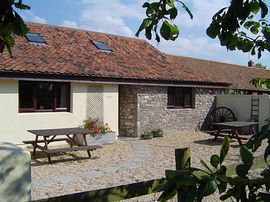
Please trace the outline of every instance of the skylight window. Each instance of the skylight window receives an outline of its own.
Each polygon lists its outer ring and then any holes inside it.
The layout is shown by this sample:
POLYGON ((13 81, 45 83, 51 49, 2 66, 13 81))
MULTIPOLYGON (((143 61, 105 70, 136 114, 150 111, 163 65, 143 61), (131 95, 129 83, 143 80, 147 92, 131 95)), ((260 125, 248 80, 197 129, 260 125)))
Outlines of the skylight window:
POLYGON ((32 32, 28 32, 26 35, 26 37, 29 42, 40 43, 45 43, 45 41, 38 33, 32 32))
POLYGON ((91 43, 97 47, 98 49, 106 51, 112 51, 112 50, 105 42, 95 41, 96 40, 91 40, 91 43))

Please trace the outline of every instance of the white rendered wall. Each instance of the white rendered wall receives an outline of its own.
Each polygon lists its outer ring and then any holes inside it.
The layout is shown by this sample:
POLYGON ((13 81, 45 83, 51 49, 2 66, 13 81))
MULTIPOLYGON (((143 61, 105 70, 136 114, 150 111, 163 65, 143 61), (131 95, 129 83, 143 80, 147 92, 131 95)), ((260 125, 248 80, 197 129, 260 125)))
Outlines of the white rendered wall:
POLYGON ((104 117, 104 123, 108 123, 112 130, 112 131, 116 132, 117 136, 119 134, 118 127, 119 120, 118 117, 119 112, 118 107, 119 107, 118 100, 118 85, 105 85, 103 86, 104 94, 103 100, 104 104, 104 108, 103 112, 104 114, 103 119, 104 117))
MULTIPOLYGON (((251 103, 252 95, 222 95, 217 95, 217 101, 216 103, 217 107, 227 107, 231 109, 234 113, 239 121, 249 121, 251 117, 251 103)), ((270 103, 269 96, 267 95, 258 95, 259 99, 259 121, 258 119, 259 125, 259 130, 264 124, 265 126, 265 120, 270 117, 270 103)), ((255 95, 253 95, 253 96, 257 96, 255 95)))
MULTIPOLYGON (((71 83, 71 112, 55 112, 23 113, 19 113, 18 81, 12 80, 0 80, 0 140, 10 142, 21 145, 23 140, 29 140, 34 139, 34 136, 26 130, 35 129, 48 129, 52 128, 75 127, 82 125, 83 121, 86 117, 86 104, 87 86, 90 84, 78 83, 71 83)), ((104 122, 108 122, 111 126, 112 129, 118 133, 118 85, 104 85, 104 89, 110 89, 109 93, 104 93, 104 108, 112 111, 104 111, 104 122)))

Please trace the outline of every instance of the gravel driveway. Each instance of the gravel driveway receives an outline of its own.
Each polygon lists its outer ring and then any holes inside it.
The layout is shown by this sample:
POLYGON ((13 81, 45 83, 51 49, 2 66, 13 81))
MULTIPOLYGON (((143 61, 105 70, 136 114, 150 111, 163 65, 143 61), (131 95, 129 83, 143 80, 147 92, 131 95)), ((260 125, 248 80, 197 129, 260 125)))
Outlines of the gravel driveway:
MULTIPOLYGON (((124 184, 164 177, 164 169, 175 169, 175 160, 174 151, 176 148, 191 147, 191 161, 193 166, 200 166, 200 159, 208 160, 212 154, 219 152, 222 141, 212 142, 212 138, 207 134, 196 132, 185 132, 182 133, 166 135, 161 138, 157 138, 150 140, 143 140, 131 138, 121 138, 115 143, 110 145, 106 145, 101 149, 92 152, 92 159, 88 159, 85 151, 80 151, 52 157, 54 164, 48 164, 45 156, 40 155, 37 159, 32 161, 32 199, 38 199, 84 191, 104 188, 124 184)), ((237 142, 232 142, 228 157, 226 163, 230 164, 239 161, 238 151, 239 147, 237 142)), ((256 155, 261 155, 263 151, 258 151, 256 155)))

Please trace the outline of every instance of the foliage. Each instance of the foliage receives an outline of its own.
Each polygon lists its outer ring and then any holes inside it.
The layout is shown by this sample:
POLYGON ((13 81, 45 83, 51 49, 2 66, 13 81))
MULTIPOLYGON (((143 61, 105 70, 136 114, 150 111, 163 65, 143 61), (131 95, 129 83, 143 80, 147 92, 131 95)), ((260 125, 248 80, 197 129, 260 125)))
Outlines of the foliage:
POLYGON ((228 89, 227 87, 224 91, 224 94, 227 95, 239 95, 243 94, 243 91, 237 90, 230 87, 228 89))
POLYGON ((145 133, 141 136, 145 139, 152 139, 153 137, 153 132, 150 130, 148 130, 143 132, 145 133))
POLYGON ((176 0, 160 0, 158 1, 154 1, 153 3, 145 2, 142 7, 146 9, 145 13, 147 17, 143 21, 138 30, 136 34, 137 38, 139 36, 140 32, 144 30, 146 38, 150 40, 152 39, 152 32, 154 32, 156 41, 160 42, 160 34, 164 39, 169 40, 174 40, 178 37, 179 33, 179 31, 178 27, 174 24, 173 25, 173 20, 177 17, 178 13, 178 10, 175 4, 176 3, 180 3, 183 9, 189 14, 190 18, 194 18, 191 12, 188 8, 183 1, 176 0), (158 29, 159 24, 161 24, 160 29, 158 29))
MULTIPOLYGON (((260 178, 249 178, 248 172, 253 164, 253 152, 257 150, 261 144, 262 140, 267 139, 270 141, 270 129, 269 124, 266 124, 260 132, 256 134, 248 141, 247 145, 242 145, 240 148, 240 155, 242 163, 236 166, 236 172, 237 176, 231 177, 227 176, 227 167, 223 164, 230 147, 229 138, 225 136, 219 155, 215 154, 211 156, 209 166, 205 161, 201 160, 202 169, 189 167, 182 170, 166 170, 165 172, 167 181, 163 185, 164 190, 158 201, 165 201, 175 196, 178 190, 185 190, 185 201, 202 201, 204 197, 208 196, 218 191, 221 195, 220 200, 225 200, 229 198, 233 198, 237 201, 269 201, 270 197, 269 191, 270 183, 270 171, 269 166, 263 171, 260 178)), ((264 155, 266 163, 270 153, 270 147, 268 144, 264 155)), ((184 193, 180 192, 180 197, 184 193)))
POLYGON ((254 85, 256 87, 260 87, 265 89, 269 89, 270 87, 270 79, 258 78, 254 78, 252 79, 251 79, 250 83, 254 85))
POLYGON ((163 133, 162 129, 158 128, 154 129, 151 130, 151 131, 153 135, 154 139, 156 137, 163 137, 163 133))
POLYGON ((256 68, 267 69, 267 66, 264 65, 260 63, 256 63, 255 66, 256 68))
POLYGON ((268 22, 265 17, 267 16, 268 12, 268 8, 264 0, 232 0, 230 6, 223 8, 214 15, 212 19, 212 22, 208 28, 207 33, 209 37, 214 38, 218 37, 222 46, 226 46, 228 50, 233 50, 237 49, 245 52, 249 52, 253 55, 257 54, 258 58, 260 58, 263 51, 270 51, 270 26, 268 22))
MULTIPOLYGON (((206 32, 209 37, 219 39, 221 46, 225 46, 229 50, 233 50, 237 49, 245 52, 249 52, 253 55, 257 54, 258 58, 260 58, 263 51, 270 51, 270 26, 266 18, 268 14, 268 7, 265 2, 265 0, 232 0, 229 6, 221 9, 213 16, 212 21, 206 32)), ((145 10, 147 18, 144 19, 135 36, 139 36, 140 32, 144 30, 146 38, 150 40, 152 37, 152 31, 156 36, 156 41, 160 43, 160 38, 159 34, 166 40, 175 40, 179 34, 179 29, 173 22, 176 18, 178 14, 178 10, 175 3, 179 3, 189 15, 191 19, 193 16, 191 12, 184 2, 177 0, 158 0, 151 3, 147 2, 142 6, 147 9, 145 10), (159 25, 161 29, 158 29, 159 25)))
POLYGON ((100 123, 98 119, 96 118, 97 119, 92 119, 89 117, 88 119, 84 120, 84 124, 83 126, 84 128, 89 130, 91 136, 93 137, 97 137, 111 131, 111 130, 108 124, 106 123, 104 124, 100 123))
POLYGON ((25 36, 28 31, 27 27, 23 20, 20 16, 14 9, 14 7, 18 9, 26 10, 30 9, 30 7, 22 3, 22 0, 2 0, 0 4, 0 53, 4 53, 3 52, 6 47, 11 57, 12 55, 11 47, 14 45, 14 34, 18 36, 25 36))

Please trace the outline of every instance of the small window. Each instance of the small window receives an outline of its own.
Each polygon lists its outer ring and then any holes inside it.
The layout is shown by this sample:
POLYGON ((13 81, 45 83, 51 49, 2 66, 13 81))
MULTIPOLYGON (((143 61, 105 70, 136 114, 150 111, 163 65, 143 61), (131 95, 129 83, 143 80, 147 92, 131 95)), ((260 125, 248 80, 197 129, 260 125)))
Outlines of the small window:
POLYGON ((167 90, 168 98, 167 107, 170 108, 192 108, 192 100, 193 100, 192 88, 173 87, 172 87, 168 87, 168 92, 167 90))
POLYGON ((104 42, 97 41, 93 40, 91 40, 91 43, 95 45, 98 49, 106 51, 112 51, 112 49, 104 42))
POLYGON ((26 37, 29 42, 40 43, 45 43, 45 40, 37 33, 32 32, 28 32, 26 35, 26 37))
POLYGON ((39 112, 62 111, 69 111, 70 105, 70 83, 39 82, 23 81, 19 81, 19 112, 39 112))

